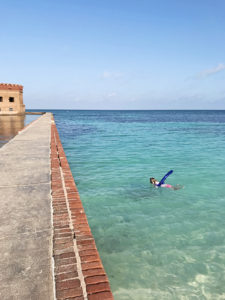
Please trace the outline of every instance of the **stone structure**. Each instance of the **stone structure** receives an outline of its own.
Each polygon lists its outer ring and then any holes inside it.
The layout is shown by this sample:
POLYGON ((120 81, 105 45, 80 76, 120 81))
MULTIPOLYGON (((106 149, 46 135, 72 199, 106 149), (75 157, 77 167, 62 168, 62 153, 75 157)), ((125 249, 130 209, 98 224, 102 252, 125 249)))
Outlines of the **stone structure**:
POLYGON ((110 284, 99 255, 82 203, 53 118, 51 113, 47 113, 28 125, 23 130, 0 149, 0 251, 0 300, 69 300, 113 300, 110 284))
POLYGON ((0 115, 12 115, 25 114, 25 106, 23 103, 23 87, 22 85, 12 84, 6 84, 0 83, 0 115))

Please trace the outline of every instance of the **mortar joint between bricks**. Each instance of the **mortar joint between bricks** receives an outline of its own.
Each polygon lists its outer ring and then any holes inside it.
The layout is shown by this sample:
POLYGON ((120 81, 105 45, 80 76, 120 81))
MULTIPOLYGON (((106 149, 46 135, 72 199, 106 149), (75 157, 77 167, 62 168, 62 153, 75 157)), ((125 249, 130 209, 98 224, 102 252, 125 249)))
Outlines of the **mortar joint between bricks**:
MULTIPOLYGON (((67 209, 69 217, 69 226, 72 232, 74 238, 74 234, 75 234, 71 216, 71 214, 69 206, 69 202, 67 197, 67 193, 65 185, 64 176, 63 172, 60 158, 59 153, 59 148, 57 144, 56 142, 57 153, 59 162, 60 175, 63 187, 67 209)), ((76 240, 74 240, 73 246, 77 263, 77 269, 79 277, 79 279, 81 283, 81 287, 83 292, 84 300, 87 300, 86 283, 85 285, 84 277, 82 271, 81 262, 78 250, 76 243, 76 240)))

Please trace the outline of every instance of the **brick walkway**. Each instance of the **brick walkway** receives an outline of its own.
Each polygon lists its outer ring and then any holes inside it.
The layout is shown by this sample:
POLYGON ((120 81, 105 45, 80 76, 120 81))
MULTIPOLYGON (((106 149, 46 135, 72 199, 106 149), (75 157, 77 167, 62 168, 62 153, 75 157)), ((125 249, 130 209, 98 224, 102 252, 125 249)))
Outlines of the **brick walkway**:
POLYGON ((59 137, 56 127, 53 120, 52 126, 51 145, 52 196, 53 214, 54 240, 53 247, 54 254, 56 299, 73 299, 79 300, 83 299, 94 300, 112 300, 113 298, 107 276, 105 272, 93 237, 82 204, 68 163, 62 146, 59 137))

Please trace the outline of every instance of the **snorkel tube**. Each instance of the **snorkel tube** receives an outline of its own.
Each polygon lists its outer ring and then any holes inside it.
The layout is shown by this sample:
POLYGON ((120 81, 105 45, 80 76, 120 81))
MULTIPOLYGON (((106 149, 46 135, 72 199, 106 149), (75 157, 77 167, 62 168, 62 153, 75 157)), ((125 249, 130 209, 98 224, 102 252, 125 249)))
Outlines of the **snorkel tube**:
POLYGON ((172 174, 173 172, 173 170, 171 170, 160 180, 159 184, 156 185, 160 187, 163 183, 164 183, 168 176, 172 174))

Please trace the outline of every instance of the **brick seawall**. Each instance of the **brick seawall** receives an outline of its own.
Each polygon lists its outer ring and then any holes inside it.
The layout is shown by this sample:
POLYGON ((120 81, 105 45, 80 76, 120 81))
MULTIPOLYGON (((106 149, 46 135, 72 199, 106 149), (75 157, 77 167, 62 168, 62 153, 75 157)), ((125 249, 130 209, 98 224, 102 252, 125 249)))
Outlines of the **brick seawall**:
POLYGON ((91 232, 83 206, 67 160, 55 125, 53 120, 52 126, 51 143, 51 161, 52 183, 52 195, 53 217, 54 236, 53 241, 55 282, 56 294, 57 299, 75 299, 79 300, 83 299, 94 300, 112 300, 113 298, 108 279, 103 267, 93 236, 91 232))
POLYGON ((113 300, 113 295, 89 226, 85 212, 60 140, 54 120, 51 114, 47 113, 31 123, 0 149, 0 235, 0 300, 28 300, 32 299, 51 300, 113 300))

